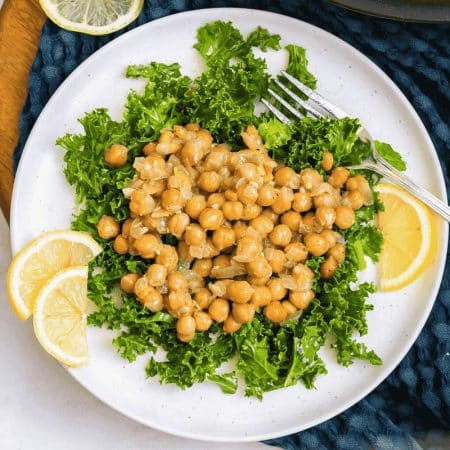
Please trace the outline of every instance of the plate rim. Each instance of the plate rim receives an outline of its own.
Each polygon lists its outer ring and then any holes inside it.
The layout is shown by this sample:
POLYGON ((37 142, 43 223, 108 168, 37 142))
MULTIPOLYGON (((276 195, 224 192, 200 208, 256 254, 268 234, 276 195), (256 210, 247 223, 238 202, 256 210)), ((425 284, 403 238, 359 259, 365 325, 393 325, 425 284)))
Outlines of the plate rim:
MULTIPOLYGON (((215 16, 221 13, 244 12, 270 16, 276 20, 285 20, 299 22, 313 32, 323 33, 336 40, 356 57, 365 60, 371 69, 384 79, 396 93, 397 97, 410 115, 414 123, 414 127, 418 129, 432 151, 430 156, 434 165, 438 168, 439 176, 438 185, 441 199, 447 202, 447 194, 443 173, 436 150, 427 130, 418 114, 407 98, 393 80, 369 58, 357 49, 339 37, 319 27, 297 18, 282 14, 264 10, 247 8, 221 7, 219 8, 206 8, 181 12, 153 20, 128 31, 97 50, 72 71, 51 96, 37 118, 27 139, 20 159, 14 183, 11 205, 10 233, 12 254, 17 253, 18 249, 15 227, 18 214, 17 198, 23 183, 21 175, 30 153, 28 149, 45 112, 51 109, 53 103, 63 90, 76 76, 84 70, 84 66, 100 57, 123 38, 139 32, 143 27, 151 28, 154 23, 160 24, 167 21, 175 20, 181 16, 199 16, 199 21, 203 20, 205 14, 212 13, 211 20, 217 20, 215 16)), ((105 404, 124 415, 141 424, 170 434, 190 439, 214 442, 247 442, 267 440, 303 431, 326 421, 342 413, 364 398, 384 381, 400 363, 413 346, 424 326, 436 301, 438 292, 442 281, 446 259, 446 252, 442 251, 437 260, 438 265, 437 276, 429 297, 433 299, 410 335, 404 352, 399 353, 400 357, 395 358, 380 375, 353 399, 330 411, 319 418, 305 423, 301 427, 295 426, 275 432, 253 434, 244 436, 232 437, 221 435, 202 434, 180 431, 129 412, 115 403, 114 399, 108 399, 99 395, 79 378, 75 370, 63 366, 77 382, 93 395, 105 404)), ((449 228, 447 224, 443 224, 443 249, 447 248, 449 228)))

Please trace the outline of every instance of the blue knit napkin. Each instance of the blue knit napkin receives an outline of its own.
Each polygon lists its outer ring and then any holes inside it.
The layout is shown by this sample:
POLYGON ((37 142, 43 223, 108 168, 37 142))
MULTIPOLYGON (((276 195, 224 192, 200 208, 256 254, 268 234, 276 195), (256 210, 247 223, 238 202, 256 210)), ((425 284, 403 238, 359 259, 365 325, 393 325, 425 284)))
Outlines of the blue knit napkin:
MULTIPOLYGON (((210 7, 235 6, 268 10, 299 18, 331 32, 353 45, 370 58, 392 78, 412 103, 428 130, 438 153, 449 190, 450 148, 449 115, 450 93, 450 23, 441 25, 400 23, 365 16, 342 9, 320 0, 256 0, 252 1, 176 0, 166 1, 148 0, 140 17, 128 29, 160 17, 185 10, 210 7)), ((337 417, 303 432, 267 442, 288 449, 405 449, 420 449, 416 438, 431 430, 437 437, 450 428, 450 272, 448 262, 438 298, 427 323, 416 343, 395 371, 375 390, 363 400, 337 417)), ((20 119, 20 141, 13 158, 16 167, 31 127, 51 95, 72 70, 99 48, 124 32, 104 37, 93 37, 64 31, 48 21, 43 30, 38 53, 30 73, 29 94, 20 119)))

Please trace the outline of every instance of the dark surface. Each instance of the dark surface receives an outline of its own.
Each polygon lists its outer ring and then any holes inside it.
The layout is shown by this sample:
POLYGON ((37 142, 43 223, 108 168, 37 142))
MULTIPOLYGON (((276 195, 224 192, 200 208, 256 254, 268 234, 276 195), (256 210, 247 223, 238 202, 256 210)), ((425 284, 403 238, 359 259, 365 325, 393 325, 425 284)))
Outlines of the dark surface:
MULTIPOLYGON (((432 445, 426 448, 441 448, 437 444, 450 428, 450 268, 447 260, 446 271, 439 295, 427 323, 413 347, 393 373, 376 389, 364 399, 340 415, 311 429, 268 442, 289 449, 339 450, 360 449, 421 449, 416 437, 422 440, 432 432, 432 445)), ((434 143, 449 187, 447 172, 450 162, 449 104, 450 96, 450 25, 400 23, 361 15, 319 0, 274 1, 260 0, 249 1, 174 0, 168 1, 146 1, 142 14, 128 29, 157 18, 185 10, 217 6, 235 6, 264 9, 299 18, 327 30, 358 48, 389 75, 409 99, 422 119, 434 143)), ((38 53, 30 74, 29 95, 21 116, 20 129, 20 142, 15 155, 15 163, 19 159, 24 144, 34 122, 51 95, 73 69, 100 47, 122 33, 101 37, 86 36, 62 30, 48 21, 44 28, 38 53)))

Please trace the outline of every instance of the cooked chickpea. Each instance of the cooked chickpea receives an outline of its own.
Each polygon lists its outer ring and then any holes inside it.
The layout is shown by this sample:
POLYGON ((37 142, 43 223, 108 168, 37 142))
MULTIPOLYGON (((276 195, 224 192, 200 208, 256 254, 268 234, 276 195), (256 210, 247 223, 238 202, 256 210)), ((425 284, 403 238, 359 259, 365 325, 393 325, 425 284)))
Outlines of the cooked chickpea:
POLYGON ((248 276, 247 279, 250 284, 254 287, 255 286, 265 286, 269 280, 271 278, 269 277, 262 277, 264 278, 258 277, 254 277, 248 276))
POLYGON ((164 265, 158 264, 153 264, 148 267, 146 274, 147 279, 148 278, 150 285, 156 287, 161 286, 165 283, 167 275, 167 269, 164 265))
POLYGON ((267 305, 264 309, 264 315, 271 321, 275 323, 279 323, 283 321, 287 318, 287 314, 286 310, 279 301, 273 301, 267 305))
MULTIPOLYGON (((224 193, 225 198, 227 201, 231 201, 233 202, 238 200, 237 195, 237 194, 234 190, 230 189, 226 189, 224 193)), ((234 180, 227 180, 232 182, 234 180)))
POLYGON ((317 186, 319 184, 323 181, 323 179, 319 172, 318 173, 315 169, 309 168, 305 168, 300 172, 300 176, 301 182, 305 189, 310 190, 317 186))
POLYGON ((115 252, 121 255, 128 253, 129 248, 128 241, 125 237, 119 234, 115 239, 113 245, 115 252))
POLYGON ((218 298, 213 300, 208 309, 209 314, 213 320, 220 323, 225 321, 229 314, 230 309, 229 302, 222 298, 218 298))
POLYGON ((214 258, 213 263, 213 267, 221 268, 228 267, 230 266, 231 262, 231 257, 230 255, 222 254, 214 258))
POLYGON ((327 151, 325 152, 324 153, 323 158, 321 163, 321 167, 327 172, 331 170, 333 166, 334 160, 333 155, 331 152, 327 151))
POLYGON ((274 225, 270 218, 262 214, 257 217, 251 220, 250 224, 262 237, 266 237, 273 229, 274 225))
POLYGON ((274 301, 278 301, 282 299, 286 296, 287 292, 287 289, 283 286, 282 281, 278 278, 272 278, 267 285, 271 293, 273 302, 274 301))
POLYGON ((166 163, 164 159, 160 154, 152 153, 144 158, 144 159, 138 172, 140 180, 153 180, 156 176, 160 176, 165 173, 166 163))
POLYGON ((223 326, 223 331, 226 333, 233 333, 237 331, 241 328, 242 324, 242 323, 236 321, 231 314, 225 319, 223 326))
POLYGON ((176 325, 177 335, 179 340, 186 343, 191 341, 195 336, 196 323, 194 317, 186 315, 179 318, 176 325))
POLYGON ((100 219, 97 224, 97 229, 99 236, 103 239, 108 240, 116 237, 119 233, 120 227, 116 220, 112 216, 103 215, 100 219))
POLYGON ((201 309, 207 309, 213 300, 213 296, 209 289, 205 288, 200 288, 195 294, 194 298, 196 302, 201 309))
POLYGON ((135 248, 142 258, 147 259, 151 259, 155 257, 161 246, 160 242, 156 236, 152 234, 146 234, 136 239, 134 243, 135 248))
POLYGON ((247 229, 248 228, 246 223, 242 222, 237 222, 233 225, 233 229, 235 233, 236 242, 237 241, 243 237, 245 236, 247 229))
POLYGON ((285 247, 284 250, 287 259, 294 262, 302 262, 306 260, 308 255, 308 251, 306 247, 303 243, 299 242, 293 242, 285 247))
POLYGON ((177 247, 177 251, 180 261, 185 262, 191 262, 194 258, 190 255, 189 246, 184 240, 180 240, 177 247))
POLYGON ((244 208, 243 204, 241 202, 237 201, 227 201, 223 204, 222 208, 223 214, 226 219, 231 221, 232 220, 239 220, 242 216, 244 208))
POLYGON ((335 223, 338 228, 343 229, 348 229, 354 224, 355 220, 355 214, 351 207, 340 205, 336 209, 336 216, 335 223))
POLYGON ((345 248, 345 246, 341 243, 337 243, 329 249, 327 253, 328 256, 332 257, 339 263, 341 263, 345 258, 346 253, 345 248))
POLYGON ((170 245, 163 245, 159 253, 156 257, 155 263, 165 266, 168 272, 171 272, 176 269, 179 260, 178 253, 176 248, 170 245))
POLYGON ((122 234, 124 238, 128 239, 128 238, 130 234, 131 226, 133 222, 133 219, 129 218, 124 222, 123 223, 121 227, 121 234, 122 234))
POLYGON ((268 184, 264 184, 264 185, 260 187, 258 194, 257 200, 256 201, 260 206, 267 207, 272 205, 275 201, 277 197, 278 193, 276 189, 272 185, 268 184))
POLYGON ((258 187, 252 184, 243 184, 238 187, 236 192, 237 194, 237 199, 242 203, 245 205, 253 205, 256 201, 258 197, 258 187))
POLYGON ((163 192, 161 198, 161 204, 163 208, 172 213, 175 213, 181 210, 183 203, 181 192, 177 189, 171 188, 173 189, 168 189, 163 192))
POLYGON ((290 193, 286 192, 287 191, 280 190, 274 202, 271 206, 272 210, 277 214, 281 214, 291 209, 293 201, 292 199, 294 198, 294 194, 292 194, 292 198, 291 199, 290 193))
POLYGON ((293 180, 298 177, 296 173, 292 168, 285 166, 286 167, 279 168, 275 173, 274 180, 276 185, 281 186, 279 187, 286 186, 292 187, 293 180))
POLYGON ((271 267, 274 273, 279 273, 283 271, 287 262, 285 253, 282 250, 273 248, 264 248, 264 255, 271 267))
POLYGON ((130 273, 123 276, 120 281, 120 287, 124 292, 128 294, 132 294, 134 291, 134 287, 136 283, 136 282, 140 277, 141 276, 136 273, 130 273))
POLYGON ((255 313, 255 306, 251 303, 240 304, 235 302, 232 306, 232 315, 236 322, 243 323, 243 324, 251 322, 253 320, 255 313))
POLYGON ((234 244, 236 240, 235 232, 232 228, 221 226, 215 230, 212 235, 212 242, 215 247, 221 251, 228 248, 234 244))
POLYGON ((322 206, 317 208, 315 214, 319 224, 325 228, 332 228, 332 226, 336 218, 336 213, 334 209, 330 207, 326 206, 322 206))
POLYGON ((323 192, 325 193, 320 194, 315 197, 314 198, 314 205, 316 209, 322 207, 331 207, 335 206, 335 199, 331 193, 327 192, 323 192))
POLYGON ((214 170, 218 171, 222 168, 226 166, 230 153, 230 149, 226 145, 222 144, 223 145, 218 145, 214 148, 211 151, 206 157, 203 165, 206 170, 214 170))
POLYGON ((314 256, 320 256, 326 253, 328 249, 328 243, 324 237, 317 233, 309 233, 304 237, 304 242, 308 251, 314 256))
POLYGON ((112 146, 105 150, 104 155, 104 159, 106 163, 109 167, 116 168, 122 167, 126 164, 128 156, 128 149, 126 146, 118 144, 113 144, 112 146))
POLYGON ((204 196, 199 194, 195 195, 194 195, 189 199, 187 200, 184 208, 185 212, 193 219, 197 219, 202 211, 206 208, 206 200, 204 196))
POLYGON ((168 309, 172 312, 174 312, 178 310, 187 304, 191 299, 189 293, 185 291, 179 290, 175 291, 170 291, 168 296, 167 299, 167 303, 168 309))
POLYGON ((212 208, 205 208, 201 213, 199 217, 199 222, 203 229, 208 230, 217 230, 221 225, 224 219, 224 215, 222 211, 218 209, 212 208))
POLYGON ((205 259, 201 259, 195 260, 195 261, 192 267, 192 271, 193 269, 200 277, 204 278, 208 277, 213 266, 213 262, 211 258, 203 258, 205 259))
POLYGON ((257 166, 255 164, 251 163, 243 163, 237 167, 237 172, 239 177, 242 178, 249 180, 252 180, 256 178, 258 174, 257 166))
POLYGON ((313 204, 311 195, 309 193, 305 192, 298 192, 294 194, 294 200, 293 198, 292 208, 297 212, 305 212, 309 211, 312 207, 313 204))
POLYGON ((136 281, 134 285, 134 292, 137 297, 141 301, 148 295, 150 294, 152 289, 154 289, 150 285, 147 278, 144 275, 143 277, 139 277, 136 281))
POLYGON ((311 212, 305 214, 302 218, 302 222, 301 222, 299 230, 300 230, 302 234, 304 234, 312 232, 319 232, 323 230, 323 228, 319 223, 315 215, 315 213, 311 212))
POLYGON ((170 233, 179 239, 181 238, 186 229, 190 222, 189 216, 183 212, 175 214, 168 219, 167 225, 170 233))
POLYGON ((296 264, 292 269, 292 274, 295 279, 302 284, 306 281, 312 281, 314 278, 314 273, 309 267, 302 263, 298 264, 296 264))
POLYGON ((156 143, 154 142, 149 142, 144 146, 142 150, 144 154, 144 155, 148 156, 151 154, 157 153, 156 152, 156 143))
POLYGON ((131 212, 137 216, 144 216, 153 212, 155 205, 155 201, 152 196, 148 194, 142 190, 135 190, 131 195, 129 207, 131 212))
POLYGON ((221 183, 221 179, 218 173, 214 171, 204 171, 199 177, 197 181, 198 186, 203 190, 209 193, 216 192, 219 188, 221 183))
POLYGON ((181 150, 181 155, 180 153, 182 163, 186 166, 189 167, 196 165, 203 157, 203 143, 197 139, 193 139, 186 142, 183 146, 181 150))
POLYGON ((281 223, 287 226, 293 232, 297 232, 299 229, 300 224, 302 219, 300 214, 297 212, 292 210, 285 213, 281 216, 281 223))
POLYGON ((262 307, 268 305, 272 300, 272 295, 270 289, 266 286, 253 286, 254 290, 253 294, 251 298, 251 302, 254 304, 256 308, 262 307))
POLYGON ((284 247, 289 244, 292 238, 292 232, 288 226, 284 224, 280 224, 275 227, 269 235, 269 241, 274 245, 284 247))
POLYGON ((311 290, 308 290, 304 291, 291 291, 289 295, 289 299, 292 304, 299 309, 303 310, 306 309, 314 298, 315 297, 315 293, 311 290))
POLYGON ((294 305, 288 300, 285 300, 281 302, 282 307, 284 308, 288 316, 290 316, 296 313, 297 311, 297 307, 294 305))
POLYGON ((180 290, 186 291, 188 286, 187 280, 185 276, 181 273, 177 272, 173 272, 168 274, 167 279, 167 285, 169 290, 177 291, 180 290))
POLYGON ((249 301, 254 291, 250 284, 246 281, 242 280, 240 281, 232 281, 227 287, 227 297, 231 300, 236 303, 245 303, 249 301))
POLYGON ((277 224, 279 219, 279 215, 276 213, 270 208, 266 208, 262 211, 262 215, 263 215, 269 218, 275 226, 277 224))
POLYGON ((206 233, 204 229, 200 225, 196 224, 191 224, 187 226, 184 237, 185 242, 189 245, 196 246, 206 243, 206 233))
POLYGON ((338 262, 336 260, 333 256, 328 256, 325 260, 321 265, 320 267, 320 271, 321 277, 326 279, 332 277, 334 274, 338 266, 338 262))
POLYGON ((161 293, 156 290, 155 288, 151 287, 149 292, 144 299, 139 299, 144 306, 151 311, 154 312, 160 311, 163 307, 163 299, 161 293))
POLYGON ((345 184, 349 177, 349 170, 343 167, 338 167, 334 169, 333 170, 328 178, 328 183, 332 185, 334 188, 338 189, 342 188, 344 184, 345 184))
POLYGON ((262 207, 256 204, 247 204, 249 205, 245 205, 243 209, 243 213, 241 219, 243 220, 250 221, 255 218, 259 216, 261 212, 262 207))
POLYGON ((248 263, 247 262, 246 267, 247 271, 250 276, 259 278, 270 277, 272 273, 272 269, 270 265, 267 261, 264 256, 260 255, 248 263))
POLYGON ((364 198, 360 191, 358 190, 352 190, 346 195, 347 199, 348 199, 353 210, 357 210, 361 208, 364 204, 364 198))
POLYGON ((249 259, 252 259, 256 257, 263 251, 263 247, 261 242, 256 238, 252 236, 244 236, 238 240, 236 251, 236 256, 244 256, 249 259))
POLYGON ((185 125, 186 130, 189 131, 199 131, 200 129, 200 125, 197 123, 189 123, 185 125))
POLYGON ((208 150, 211 146, 213 142, 213 139, 210 132, 209 131, 204 129, 201 129, 197 131, 196 137, 202 144, 205 150, 208 150))
POLYGON ((328 248, 329 248, 333 247, 336 243, 337 239, 339 236, 339 234, 338 233, 334 231, 329 229, 325 229, 319 234, 323 237, 324 237, 327 242, 328 248))
POLYGON ((211 327, 212 323, 212 319, 210 315, 206 312, 202 311, 198 311, 194 313, 194 317, 197 331, 206 331, 211 327))
POLYGON ((220 193, 213 193, 208 197, 207 202, 207 206, 209 207, 218 208, 222 208, 222 207, 226 200, 224 194, 220 193))

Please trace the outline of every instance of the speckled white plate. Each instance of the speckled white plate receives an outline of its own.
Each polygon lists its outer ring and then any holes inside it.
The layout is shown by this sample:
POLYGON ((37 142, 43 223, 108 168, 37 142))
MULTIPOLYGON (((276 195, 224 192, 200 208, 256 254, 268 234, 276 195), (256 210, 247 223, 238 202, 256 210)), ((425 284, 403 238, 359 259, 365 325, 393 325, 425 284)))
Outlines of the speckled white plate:
MULTIPOLYGON (((54 145, 56 138, 68 132, 81 131, 76 119, 96 107, 107 106, 115 119, 120 119, 127 92, 131 88, 141 89, 143 83, 126 79, 123 75, 126 65, 144 63, 154 60, 169 63, 179 61, 186 74, 193 75, 202 70, 200 58, 192 48, 197 28, 204 23, 218 19, 230 20, 245 33, 260 25, 282 36, 284 43, 295 43, 306 47, 311 69, 318 79, 318 90, 355 116, 359 117, 377 139, 389 142, 403 155, 408 164, 408 173, 441 198, 445 198, 444 182, 437 157, 426 131, 414 110, 393 82, 363 55, 336 37, 306 23, 283 16, 255 10, 233 9, 210 9, 175 15, 146 24, 122 36, 100 50, 81 65, 62 85, 49 101, 30 134, 15 181, 11 218, 11 236, 13 251, 17 251, 31 239, 46 230, 69 227, 74 206, 74 194, 63 177, 63 152, 54 145)), ((330 373, 317 379, 317 390, 307 390, 301 385, 269 393, 261 401, 245 397, 241 391, 231 396, 224 395, 215 385, 207 383, 182 391, 173 386, 160 386, 157 381, 145 379, 144 368, 149 356, 140 357, 136 363, 129 364, 118 356, 111 343, 112 335, 105 330, 89 329, 90 366, 69 370, 74 378, 107 404, 139 422, 167 432, 190 438, 221 441, 246 441, 267 439, 305 429, 335 416, 362 398, 377 386, 397 365, 416 339, 428 316, 436 296, 443 272, 448 229, 442 224, 439 231, 442 244, 433 266, 418 280, 406 289, 390 294, 377 294, 371 297, 376 309, 369 313, 369 333, 361 339, 383 358, 384 364, 376 368, 360 361, 348 368, 339 366, 332 351, 325 349, 321 352, 330 373)), ((275 73, 286 64, 287 55, 282 52, 268 52, 267 57, 271 71, 275 73)))

